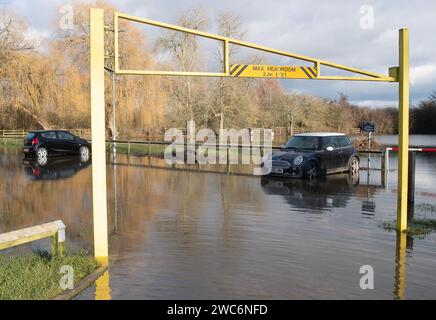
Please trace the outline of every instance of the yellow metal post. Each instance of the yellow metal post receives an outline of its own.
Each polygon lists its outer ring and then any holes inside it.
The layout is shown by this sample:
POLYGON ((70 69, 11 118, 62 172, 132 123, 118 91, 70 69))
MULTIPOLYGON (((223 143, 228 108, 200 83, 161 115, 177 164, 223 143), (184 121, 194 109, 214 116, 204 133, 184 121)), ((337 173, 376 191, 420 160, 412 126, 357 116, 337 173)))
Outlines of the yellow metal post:
POLYGON ((103 9, 98 9, 90 8, 90 69, 91 83, 90 87, 91 91, 91 120, 92 142, 92 180, 93 202, 94 251, 95 258, 105 266, 108 262, 108 242, 107 219, 106 177, 105 138, 105 130, 104 65, 104 13, 103 9))
POLYGON ((398 156, 398 183, 397 206, 397 229, 399 232, 403 232, 407 231, 407 216, 408 176, 408 159, 409 137, 409 33, 408 29, 401 29, 399 33, 399 87, 399 130, 398 143, 399 147, 398 156))
POLYGON ((228 40, 224 40, 223 52, 224 72, 227 75, 231 74, 230 73, 230 51, 229 42, 228 40))

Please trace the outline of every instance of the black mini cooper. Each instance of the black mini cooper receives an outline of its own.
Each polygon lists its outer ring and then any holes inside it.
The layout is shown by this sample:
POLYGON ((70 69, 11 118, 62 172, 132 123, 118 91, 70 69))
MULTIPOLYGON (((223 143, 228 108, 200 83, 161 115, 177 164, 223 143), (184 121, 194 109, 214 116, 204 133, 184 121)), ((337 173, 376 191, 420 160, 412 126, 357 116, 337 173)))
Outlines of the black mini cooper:
POLYGON ((307 133, 294 135, 285 146, 284 144, 281 150, 272 154, 269 159, 266 159, 262 165, 264 166, 269 175, 298 178, 313 178, 322 175, 349 171, 353 174, 359 172, 359 158, 355 149, 350 140, 345 134, 337 133, 307 133))
POLYGON ((46 130, 44 131, 32 131, 28 133, 24 140, 23 153, 27 156, 35 156, 39 158, 45 158, 51 155, 72 155, 76 154, 81 156, 83 158, 89 158, 91 148, 91 144, 87 141, 76 136, 69 132, 60 130, 46 130))

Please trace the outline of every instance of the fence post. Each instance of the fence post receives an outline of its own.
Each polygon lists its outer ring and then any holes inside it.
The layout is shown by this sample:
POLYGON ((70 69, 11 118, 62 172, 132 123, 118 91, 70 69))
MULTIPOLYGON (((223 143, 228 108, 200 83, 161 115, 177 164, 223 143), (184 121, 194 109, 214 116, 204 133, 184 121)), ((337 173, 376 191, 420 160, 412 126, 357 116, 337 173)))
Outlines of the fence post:
POLYGON ((148 148, 148 155, 150 158, 151 154, 151 145, 150 136, 149 132, 147 132, 148 148))
POLYGON ((65 253, 65 232, 66 226, 60 221, 57 222, 58 226, 58 230, 52 237, 52 255, 54 256, 58 255, 62 257, 65 253))
POLYGON ((201 151, 201 149, 200 145, 198 145, 196 151, 196 161, 198 165, 198 171, 202 170, 201 169, 201 165, 199 160, 198 162, 199 158, 199 155, 201 151))
POLYGON ((389 171, 389 157, 390 149, 388 148, 386 148, 385 157, 384 162, 385 160, 385 170, 388 171, 389 171))
POLYGON ((227 150, 226 155, 227 153, 227 173, 230 173, 230 146, 228 145, 226 145, 227 150))

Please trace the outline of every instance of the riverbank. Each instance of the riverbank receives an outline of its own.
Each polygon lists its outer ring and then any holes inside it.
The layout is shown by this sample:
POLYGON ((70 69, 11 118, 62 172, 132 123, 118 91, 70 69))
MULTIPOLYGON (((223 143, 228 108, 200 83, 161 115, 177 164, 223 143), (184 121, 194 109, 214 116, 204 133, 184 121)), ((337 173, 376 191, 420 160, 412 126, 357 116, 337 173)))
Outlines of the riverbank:
POLYGON ((83 279, 99 268, 99 263, 93 258, 89 256, 84 252, 80 252, 63 257, 53 256, 46 252, 42 251, 18 256, 6 254, 0 256, 0 300, 46 300, 51 299, 64 292, 60 285, 62 277, 67 274, 61 272, 62 266, 71 266, 73 271, 74 278, 74 285, 76 285, 83 279))

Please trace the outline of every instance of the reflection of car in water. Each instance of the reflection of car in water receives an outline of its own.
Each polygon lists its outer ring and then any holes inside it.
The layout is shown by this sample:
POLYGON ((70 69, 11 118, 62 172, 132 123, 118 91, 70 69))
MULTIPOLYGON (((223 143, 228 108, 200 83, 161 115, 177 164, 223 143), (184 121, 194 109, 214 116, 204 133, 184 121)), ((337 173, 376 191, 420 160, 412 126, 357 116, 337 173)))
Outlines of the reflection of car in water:
POLYGON ((339 174, 329 176, 319 177, 315 180, 287 179, 266 176, 262 178, 261 183, 263 189, 267 194, 283 196, 286 202, 296 207, 318 209, 340 207, 345 207, 351 196, 355 190, 359 181, 359 174, 339 174))
POLYGON ((23 163, 24 169, 27 176, 34 180, 51 180, 66 179, 75 175, 79 171, 89 166, 90 162, 89 159, 83 159, 83 157, 79 157, 75 156, 75 157, 44 158, 35 158, 37 159, 29 158, 24 158, 23 163))
POLYGON ((287 144, 283 146, 280 152, 273 153, 270 159, 265 159, 262 166, 271 169, 270 175, 281 176, 293 178, 306 178, 310 179, 322 175, 348 171, 354 173, 359 172, 359 158, 350 140, 345 134, 337 133, 307 133, 294 135, 287 144))

